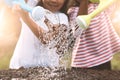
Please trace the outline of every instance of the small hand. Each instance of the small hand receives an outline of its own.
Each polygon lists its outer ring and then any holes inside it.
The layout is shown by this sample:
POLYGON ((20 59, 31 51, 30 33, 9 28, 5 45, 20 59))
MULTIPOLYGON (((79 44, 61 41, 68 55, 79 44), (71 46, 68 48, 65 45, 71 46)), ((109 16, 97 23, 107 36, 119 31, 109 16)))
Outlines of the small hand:
POLYGON ((33 11, 32 10, 32 6, 31 8, 29 5, 28 6, 24 0, 13 0, 13 4, 16 4, 20 5, 21 8, 29 12, 33 11))
POLYGON ((17 4, 12 7, 12 11, 15 13, 24 20, 28 20, 26 19, 29 18, 29 15, 27 11, 23 10, 20 6, 20 5, 17 4))
POLYGON ((75 0, 79 3, 88 1, 90 0, 75 0))

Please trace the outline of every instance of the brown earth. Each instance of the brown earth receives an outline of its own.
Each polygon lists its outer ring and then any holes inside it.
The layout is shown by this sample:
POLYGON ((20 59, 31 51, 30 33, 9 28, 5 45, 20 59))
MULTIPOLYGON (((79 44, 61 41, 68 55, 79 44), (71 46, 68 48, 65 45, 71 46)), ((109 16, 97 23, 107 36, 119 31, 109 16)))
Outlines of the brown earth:
POLYGON ((26 69, 22 68, 17 70, 13 69, 3 70, 0 71, 0 80, 120 80, 120 71, 103 70, 98 70, 84 69, 80 69, 79 71, 69 70, 71 69, 66 69, 66 70, 60 67, 61 68, 53 68, 55 69, 50 68, 46 67, 48 68, 42 67, 35 67, 37 68, 32 68, 26 69))

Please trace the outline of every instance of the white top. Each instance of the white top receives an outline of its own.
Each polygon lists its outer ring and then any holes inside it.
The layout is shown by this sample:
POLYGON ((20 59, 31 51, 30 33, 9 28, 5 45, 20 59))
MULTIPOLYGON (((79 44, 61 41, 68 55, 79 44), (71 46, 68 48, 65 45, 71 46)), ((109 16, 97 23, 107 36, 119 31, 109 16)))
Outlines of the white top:
MULTIPOLYGON (((53 48, 49 49, 49 46, 47 46, 43 45, 40 41, 33 33, 26 24, 22 21, 22 27, 20 36, 18 42, 17 42, 15 50, 10 62, 10 66, 9 67, 13 69, 17 69, 23 66, 23 67, 28 68, 28 67, 43 66, 51 66, 49 67, 59 66, 59 56, 60 55, 56 54, 56 48, 53 48)), ((48 28, 44 22, 45 17, 46 17, 54 24, 64 24, 68 26, 68 19, 66 15, 62 13, 58 12, 53 14, 53 13, 45 9, 41 9, 43 13, 44 10, 44 16, 40 19, 35 20, 34 15, 35 17, 35 10, 38 11, 35 7, 32 13, 32 16, 37 24, 41 27, 47 31, 48 31, 48 28)))

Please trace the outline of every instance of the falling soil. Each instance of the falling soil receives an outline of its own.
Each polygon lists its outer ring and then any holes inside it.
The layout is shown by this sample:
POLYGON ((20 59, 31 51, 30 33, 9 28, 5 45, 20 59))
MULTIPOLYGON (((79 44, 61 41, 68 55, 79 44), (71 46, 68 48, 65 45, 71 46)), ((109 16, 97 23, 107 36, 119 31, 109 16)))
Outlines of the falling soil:
POLYGON ((0 80, 120 80, 120 71, 103 70, 97 70, 85 69, 81 69, 78 71, 77 71, 70 69, 65 69, 60 67, 58 68, 41 67, 40 67, 36 67, 34 68, 30 68, 26 69, 22 68, 15 70, 16 69, 1 70, 0 73, 0 80))

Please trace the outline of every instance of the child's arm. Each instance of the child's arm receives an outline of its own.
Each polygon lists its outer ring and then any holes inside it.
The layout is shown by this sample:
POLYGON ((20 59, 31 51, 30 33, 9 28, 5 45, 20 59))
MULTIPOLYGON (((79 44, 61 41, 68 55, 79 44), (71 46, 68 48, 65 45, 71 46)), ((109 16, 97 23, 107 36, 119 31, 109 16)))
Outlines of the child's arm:
POLYGON ((42 37, 42 33, 45 32, 40 26, 35 23, 35 21, 33 21, 29 15, 28 13, 26 16, 22 18, 24 21, 28 26, 31 30, 37 37, 38 38, 39 38, 41 34, 42 37))
POLYGON ((80 3, 78 15, 83 15, 88 14, 88 6, 89 0, 79 0, 79 4, 80 3))
POLYGON ((44 30, 40 27, 33 21, 29 15, 30 14, 26 11, 22 9, 21 9, 19 5, 14 5, 13 10, 13 11, 19 15, 28 26, 31 30, 37 37, 38 39, 41 34, 42 36, 42 32, 44 32, 44 30))

